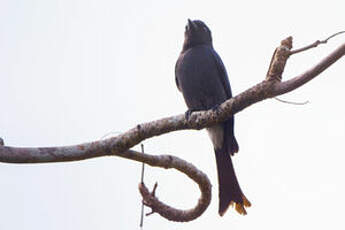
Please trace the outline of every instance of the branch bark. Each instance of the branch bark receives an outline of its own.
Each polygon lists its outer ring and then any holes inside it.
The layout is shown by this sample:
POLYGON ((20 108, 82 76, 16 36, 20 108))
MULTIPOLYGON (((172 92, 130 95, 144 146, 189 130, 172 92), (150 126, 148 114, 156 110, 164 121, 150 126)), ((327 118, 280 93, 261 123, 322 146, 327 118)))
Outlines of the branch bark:
POLYGON ((169 220, 178 221, 189 221, 194 219, 201 215, 209 205, 211 197, 211 185, 206 175, 200 171, 194 166, 176 157, 168 155, 153 156, 129 150, 132 147, 149 138, 178 130, 197 129, 197 130, 214 125, 225 120, 232 115, 262 100, 281 95, 296 89, 314 78, 342 57, 345 53, 345 43, 340 46, 317 64, 303 73, 289 80, 281 82, 281 77, 283 73, 285 65, 288 59, 295 51, 291 51, 292 45, 292 38, 286 38, 276 50, 273 55, 268 73, 265 80, 221 104, 218 110, 211 110, 192 113, 189 119, 186 121, 184 114, 163 118, 162 119, 141 124, 117 136, 103 140, 71 146, 40 148, 22 148, 6 146, 0 146, 0 162, 15 163, 35 163, 58 162, 82 160, 96 157, 107 156, 118 156, 137 161, 143 162, 155 167, 174 168, 184 173, 198 183, 202 195, 196 207, 189 210, 178 210, 170 207, 164 204, 151 194, 143 184, 140 184, 140 190, 146 204, 152 208, 154 212, 158 213, 169 220))

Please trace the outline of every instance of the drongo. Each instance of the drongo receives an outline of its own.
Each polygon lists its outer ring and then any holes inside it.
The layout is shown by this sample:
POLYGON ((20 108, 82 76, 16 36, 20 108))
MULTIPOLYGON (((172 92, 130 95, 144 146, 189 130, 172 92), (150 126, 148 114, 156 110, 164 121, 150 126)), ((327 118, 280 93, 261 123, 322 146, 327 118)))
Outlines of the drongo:
MULTIPOLYGON (((185 28, 185 38, 182 50, 175 66, 175 78, 178 89, 182 92, 185 102, 188 107, 187 115, 194 111, 207 110, 212 108, 216 109, 219 104, 232 97, 230 85, 225 67, 221 59, 213 47, 211 32, 204 22, 197 20, 189 20, 185 28)), ((219 214, 222 216, 226 211, 229 206, 234 205, 237 212, 241 214, 246 214, 245 208, 251 205, 242 192, 235 174, 231 158, 239 149, 238 144, 234 135, 234 118, 233 116, 224 122, 216 125, 207 129, 215 151, 219 188, 219 214)))

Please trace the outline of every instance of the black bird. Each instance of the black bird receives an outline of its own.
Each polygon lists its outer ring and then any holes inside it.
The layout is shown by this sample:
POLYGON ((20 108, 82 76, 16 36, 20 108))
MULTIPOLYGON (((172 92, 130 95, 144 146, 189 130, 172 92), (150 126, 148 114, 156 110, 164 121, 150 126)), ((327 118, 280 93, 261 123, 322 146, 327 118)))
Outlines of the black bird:
MULTIPOLYGON (((178 89, 182 92, 185 101, 188 107, 187 116, 193 111, 207 110, 213 108, 215 109, 226 100, 232 97, 230 85, 225 67, 220 57, 213 48, 211 32, 207 26, 202 21, 198 20, 191 21, 189 18, 188 23, 185 28, 185 38, 182 50, 175 66, 175 78, 178 89)), ((244 215, 246 214, 245 208, 251 205, 242 192, 237 179, 235 173, 230 155, 234 155, 240 149, 234 135, 234 116, 220 124, 214 126, 207 129, 215 150, 219 187, 219 214, 222 216, 230 205, 234 205, 237 212, 244 215)))

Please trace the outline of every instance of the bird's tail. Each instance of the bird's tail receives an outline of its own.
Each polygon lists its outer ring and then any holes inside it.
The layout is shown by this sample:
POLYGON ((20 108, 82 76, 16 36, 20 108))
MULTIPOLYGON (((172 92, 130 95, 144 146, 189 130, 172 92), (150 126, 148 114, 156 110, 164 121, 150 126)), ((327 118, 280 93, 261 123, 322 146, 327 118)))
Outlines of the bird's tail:
POLYGON ((215 149, 216 160, 217 164, 218 177, 219 189, 219 212, 220 216, 223 216, 229 206, 235 206, 235 210, 240 214, 245 215, 246 213, 245 207, 249 207, 252 205, 242 192, 237 179, 233 166, 230 154, 227 150, 225 143, 221 149, 215 149))
POLYGON ((218 175, 219 193, 219 213, 221 216, 225 213, 229 206, 234 205, 237 212, 241 214, 245 215, 246 213, 245 207, 251 206, 250 202, 247 199, 242 192, 237 179, 234 169, 231 157, 235 153, 239 151, 239 147, 233 132, 234 126, 234 117, 232 117, 222 124, 213 128, 209 129, 210 134, 214 146, 216 158, 218 175), (221 142, 217 142, 220 138, 221 142))

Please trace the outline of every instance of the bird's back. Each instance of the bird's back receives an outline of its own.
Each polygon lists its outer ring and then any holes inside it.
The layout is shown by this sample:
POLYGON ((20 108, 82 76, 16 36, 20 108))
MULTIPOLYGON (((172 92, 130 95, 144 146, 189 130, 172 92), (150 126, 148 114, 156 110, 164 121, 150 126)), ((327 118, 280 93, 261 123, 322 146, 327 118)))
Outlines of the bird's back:
POLYGON ((186 103, 189 109, 201 109, 199 110, 209 109, 223 102, 229 98, 229 93, 223 82, 224 80, 228 82, 225 69, 221 72, 222 63, 219 57, 215 52, 212 47, 201 45, 189 49, 182 53, 181 54, 176 64, 175 75, 176 73, 176 81, 179 88, 182 92, 186 103))

